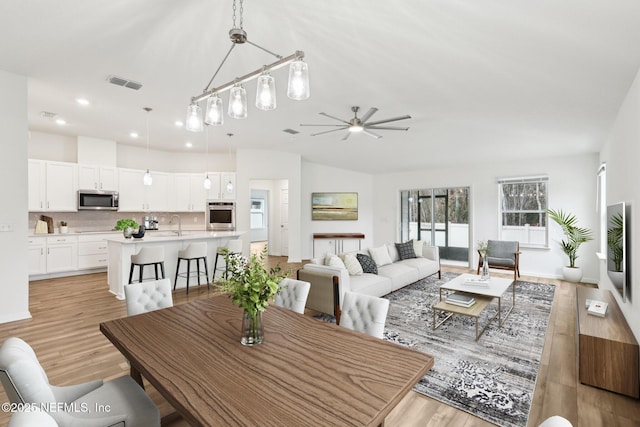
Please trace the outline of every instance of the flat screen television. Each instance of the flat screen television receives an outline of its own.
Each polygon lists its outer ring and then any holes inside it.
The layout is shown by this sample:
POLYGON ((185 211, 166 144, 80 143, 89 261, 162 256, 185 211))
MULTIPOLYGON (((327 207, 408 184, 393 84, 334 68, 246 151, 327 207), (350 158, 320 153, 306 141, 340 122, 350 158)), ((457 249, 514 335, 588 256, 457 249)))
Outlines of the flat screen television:
POLYGON ((628 231, 627 222, 627 217, 625 209, 625 203, 621 202, 607 206, 607 274, 616 290, 625 302, 627 295, 628 278, 629 272, 627 262, 628 255, 627 240, 627 235, 628 231))

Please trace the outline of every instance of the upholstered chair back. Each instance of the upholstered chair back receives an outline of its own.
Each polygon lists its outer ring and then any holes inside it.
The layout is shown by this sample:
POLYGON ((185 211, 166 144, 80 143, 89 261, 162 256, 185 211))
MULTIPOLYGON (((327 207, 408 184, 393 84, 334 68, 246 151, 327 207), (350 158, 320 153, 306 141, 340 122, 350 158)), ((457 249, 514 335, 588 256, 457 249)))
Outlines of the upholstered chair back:
POLYGON ((284 278, 279 285, 280 288, 274 300, 274 304, 277 306, 283 307, 298 313, 303 314, 311 285, 309 282, 288 278, 284 278))
POLYGON ((487 257, 490 265, 499 266, 506 266, 515 267, 516 263, 516 258, 515 254, 519 251, 519 241, 510 241, 488 240, 487 245, 487 257))
POLYGON ((129 284, 124 286, 127 308, 127 314, 131 316, 173 306, 171 284, 169 279, 165 279, 129 284))
POLYGON ((56 401, 47 376, 40 364, 34 351, 27 343, 17 337, 7 338, 0 348, 0 377, 5 390, 11 403, 48 403, 56 401))
POLYGON ((389 305, 389 300, 372 296, 346 291, 344 296, 340 321, 340 326, 362 332, 374 337, 383 338, 384 329, 389 305))

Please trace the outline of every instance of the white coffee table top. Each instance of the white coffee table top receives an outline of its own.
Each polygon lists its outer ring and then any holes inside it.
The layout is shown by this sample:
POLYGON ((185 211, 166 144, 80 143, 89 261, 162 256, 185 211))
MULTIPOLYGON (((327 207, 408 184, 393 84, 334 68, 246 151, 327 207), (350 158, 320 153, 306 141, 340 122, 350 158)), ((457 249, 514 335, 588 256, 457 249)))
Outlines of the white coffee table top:
POLYGON ((489 283, 488 285, 480 284, 472 284, 464 283, 469 279, 477 280, 481 276, 470 274, 463 274, 442 285, 441 284, 441 289, 464 292, 472 294, 489 296, 494 297, 501 297, 513 282, 513 279, 509 279, 494 277, 490 277, 489 283))

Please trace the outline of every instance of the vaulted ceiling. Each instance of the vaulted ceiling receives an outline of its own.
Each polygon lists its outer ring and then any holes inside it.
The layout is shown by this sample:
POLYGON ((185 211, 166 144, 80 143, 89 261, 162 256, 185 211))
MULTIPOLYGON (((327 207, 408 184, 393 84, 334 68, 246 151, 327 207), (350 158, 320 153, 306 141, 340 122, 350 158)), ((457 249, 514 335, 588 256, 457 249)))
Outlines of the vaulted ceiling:
MULTIPOLYGON (((286 68, 275 72, 279 107, 270 113, 254 108, 255 81, 246 85, 250 103, 249 118, 240 121, 227 118, 223 127, 210 128, 210 151, 228 152, 228 133, 233 133, 232 146, 296 152, 309 161, 370 173, 411 170, 494 159, 503 160, 597 152, 607 137, 618 110, 640 66, 640 3, 636 0, 572 0, 536 1, 514 0, 412 0, 393 2, 381 0, 266 1, 244 0, 244 26, 250 40, 285 57, 297 50, 304 50, 311 75, 311 98, 305 102, 286 99, 286 68), (408 131, 380 131, 381 140, 359 134, 342 141, 342 131, 311 137, 323 128, 299 127, 300 123, 336 124, 319 112, 350 119, 352 105, 380 109, 371 120, 410 114, 413 118, 397 124, 411 127, 408 131), (301 132, 295 135, 284 132, 285 128, 301 132)), ((29 77, 29 125, 32 130, 109 139, 144 147, 146 118, 143 107, 153 108, 150 118, 150 141, 152 148, 170 151, 204 151, 205 135, 189 133, 173 123, 184 118, 190 97, 201 93, 231 45, 227 34, 232 25, 232 0, 111 0, 107 2, 25 0, 3 0, 0 4, 0 69, 29 77), (142 83, 139 91, 108 84, 108 75, 117 75, 142 83), (64 127, 41 115, 44 110, 68 121, 64 127), (92 103, 84 108, 74 101, 81 96, 92 103), (142 137, 134 141, 128 134, 137 130, 142 137)), ((247 44, 236 47, 213 84, 222 84, 273 61, 274 57, 247 44)))

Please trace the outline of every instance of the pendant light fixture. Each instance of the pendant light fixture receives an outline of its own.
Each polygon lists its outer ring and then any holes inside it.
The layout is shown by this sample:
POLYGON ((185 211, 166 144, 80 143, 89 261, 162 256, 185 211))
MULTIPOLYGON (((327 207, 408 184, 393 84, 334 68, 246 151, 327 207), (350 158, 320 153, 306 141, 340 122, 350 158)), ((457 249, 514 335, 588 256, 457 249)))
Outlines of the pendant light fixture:
POLYGON ((243 119, 247 117, 247 108, 246 91, 242 84, 252 80, 258 78, 255 104, 257 108, 264 110, 276 109, 275 79, 269 72, 289 64, 289 77, 287 93, 288 97, 295 100, 306 100, 310 97, 309 84, 308 65, 303 61, 305 52, 297 51, 286 58, 274 53, 248 40, 247 35, 243 28, 243 0, 239 0, 233 0, 233 27, 229 32, 229 37, 232 44, 230 48, 202 93, 192 97, 187 113, 186 129, 193 132, 202 132, 204 123, 218 126, 223 124, 221 101, 218 95, 226 91, 230 91, 228 113, 232 118, 243 119), (277 61, 216 87, 211 87, 215 78, 236 45, 240 45, 246 43, 252 45, 276 57, 277 61), (207 100, 204 118, 198 103, 207 100), (236 27, 236 14, 238 10, 240 24, 236 27), (239 9, 237 10, 237 1, 239 2, 239 9))
MULTIPOLYGON (((229 177, 228 179, 225 188, 226 192, 230 194, 231 192, 232 194, 234 190, 234 186, 233 183, 229 177)), ((231 137, 233 137, 233 133, 226 133, 229 137, 228 153, 229 159, 229 163, 231 163, 231 137)))
POLYGON ((210 190, 212 186, 212 184, 211 180, 208 175, 208 162, 209 158, 208 151, 208 139, 209 141, 208 132, 208 126, 205 126, 206 153, 205 170, 206 175, 203 184, 205 190, 210 190))
MULTIPOLYGON (((147 115, 146 125, 147 141, 147 163, 149 160, 149 154, 150 138, 149 129, 150 131, 149 121, 150 113, 152 109, 148 107, 143 107, 144 111, 146 111, 147 115)), ((151 186, 153 182, 153 178, 148 167, 143 177, 143 185, 147 186, 151 186)))

